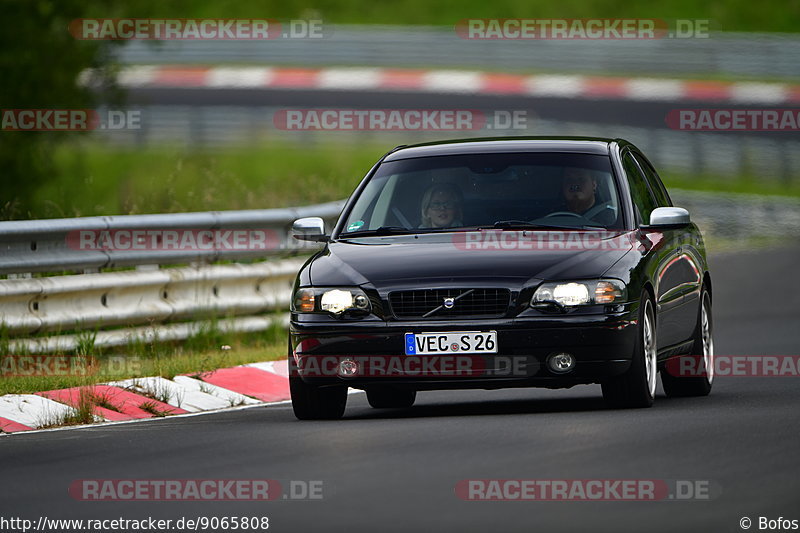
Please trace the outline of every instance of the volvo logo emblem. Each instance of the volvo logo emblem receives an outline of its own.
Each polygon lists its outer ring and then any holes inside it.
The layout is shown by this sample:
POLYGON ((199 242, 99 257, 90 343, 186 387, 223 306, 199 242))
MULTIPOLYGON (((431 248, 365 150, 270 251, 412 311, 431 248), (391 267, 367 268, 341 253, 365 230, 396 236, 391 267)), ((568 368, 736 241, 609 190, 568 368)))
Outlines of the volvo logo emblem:
POLYGON ((454 297, 445 297, 442 299, 442 303, 433 309, 422 315, 422 318, 426 318, 435 314, 443 309, 453 309, 456 301, 474 292, 475 289, 469 289, 454 297))

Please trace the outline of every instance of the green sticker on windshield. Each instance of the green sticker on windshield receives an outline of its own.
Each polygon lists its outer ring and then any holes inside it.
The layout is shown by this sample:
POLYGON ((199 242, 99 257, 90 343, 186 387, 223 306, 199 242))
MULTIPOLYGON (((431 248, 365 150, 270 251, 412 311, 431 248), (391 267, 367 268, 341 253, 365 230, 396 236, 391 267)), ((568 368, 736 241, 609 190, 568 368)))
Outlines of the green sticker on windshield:
POLYGON ((361 228, 364 224, 364 221, 360 220, 358 220, 353 222, 347 227, 347 231, 356 231, 361 228))

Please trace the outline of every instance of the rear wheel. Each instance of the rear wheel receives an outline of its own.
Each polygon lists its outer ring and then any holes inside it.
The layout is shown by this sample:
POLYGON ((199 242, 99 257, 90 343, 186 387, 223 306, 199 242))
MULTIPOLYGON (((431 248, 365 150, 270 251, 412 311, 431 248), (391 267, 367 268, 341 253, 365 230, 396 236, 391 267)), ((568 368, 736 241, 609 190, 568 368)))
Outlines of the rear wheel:
POLYGON ((638 333, 630 368, 623 375, 612 378, 602 383, 603 397, 610 406, 624 408, 649 407, 653 404, 655 394, 657 370, 656 318, 650 296, 646 291, 642 292, 638 325, 638 333))
POLYGON ((369 404, 374 408, 405 408, 410 407, 414 404, 416 396, 416 391, 409 389, 401 389, 388 386, 375 386, 366 389, 367 397, 369 404))
POLYGON ((714 376, 714 356, 713 327, 710 294, 704 288, 701 294, 701 301, 696 328, 694 333, 692 350, 689 356, 698 358, 698 370, 701 375, 694 377, 682 377, 669 374, 666 369, 662 371, 662 384, 668 397, 706 396, 710 393, 714 376))

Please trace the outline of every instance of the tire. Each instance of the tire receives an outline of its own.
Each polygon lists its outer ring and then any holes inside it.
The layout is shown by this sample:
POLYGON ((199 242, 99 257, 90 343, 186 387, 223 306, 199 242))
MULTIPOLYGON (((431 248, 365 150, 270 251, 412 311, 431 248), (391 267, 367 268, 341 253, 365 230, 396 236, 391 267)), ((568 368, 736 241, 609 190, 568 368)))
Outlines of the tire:
POLYGON ((300 420, 337 420, 344 415, 344 409, 347 404, 347 387, 341 386, 320 387, 306 383, 301 378, 289 376, 289 390, 292 394, 292 408, 296 417, 300 420))
POLYGON ((300 377, 294 358, 291 336, 288 336, 288 360, 290 392, 294 414, 300 420, 312 420, 339 419, 344 415, 347 399, 347 386, 337 386, 321 387, 304 383, 300 377))
POLYGON ((366 390, 368 402, 374 408, 406 408, 410 407, 414 404, 416 397, 416 391, 409 389, 402 389, 386 386, 371 387, 366 390))
POLYGON ((604 399, 610 406, 618 408, 641 408, 653 406, 657 374, 657 358, 656 317, 651 297, 645 290, 640 297, 640 310, 638 324, 638 331, 630 368, 623 374, 605 381, 601 384, 604 399))
POLYGON ((694 332, 692 349, 689 356, 702 358, 698 361, 698 369, 705 374, 697 377, 681 377, 670 374, 666 369, 661 372, 662 384, 667 397, 681 397, 706 396, 711 392, 714 374, 714 355, 712 311, 710 293, 704 288, 701 293, 701 304, 698 311, 698 317, 696 327, 694 332))

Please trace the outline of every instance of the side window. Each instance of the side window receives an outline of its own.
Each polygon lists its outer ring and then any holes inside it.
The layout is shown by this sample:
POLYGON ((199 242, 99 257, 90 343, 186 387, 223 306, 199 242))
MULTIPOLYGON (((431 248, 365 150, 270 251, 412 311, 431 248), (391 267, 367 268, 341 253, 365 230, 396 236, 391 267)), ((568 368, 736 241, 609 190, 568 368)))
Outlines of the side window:
POLYGON ((636 153, 632 154, 634 158, 643 172, 646 180, 652 192, 655 196, 657 203, 659 207, 670 207, 672 204, 668 194, 663 184, 655 171, 646 158, 640 154, 636 153))
POLYGON ((623 157, 623 165, 628 181, 633 203, 637 218, 637 223, 643 223, 648 224, 650 220, 650 214, 657 206, 656 202, 652 195, 648 186, 638 166, 628 151, 623 157))

